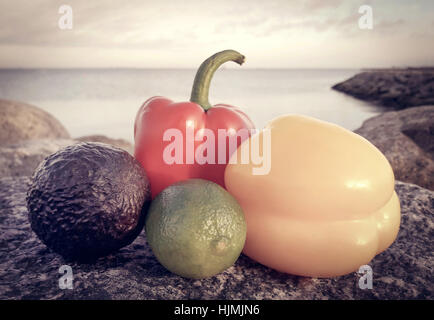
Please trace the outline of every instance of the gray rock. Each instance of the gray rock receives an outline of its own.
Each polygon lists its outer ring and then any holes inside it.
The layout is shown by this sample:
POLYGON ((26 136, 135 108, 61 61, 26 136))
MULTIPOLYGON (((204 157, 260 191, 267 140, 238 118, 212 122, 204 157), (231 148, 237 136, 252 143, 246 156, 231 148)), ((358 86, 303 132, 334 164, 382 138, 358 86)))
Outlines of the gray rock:
POLYGON ((127 151, 128 152, 132 155, 134 154, 134 150, 133 145, 129 142, 123 139, 115 139, 111 138, 101 135, 88 135, 90 136, 85 136, 74 139, 80 142, 97 142, 104 143, 115 146, 127 151))
POLYGON ((408 69, 394 69, 376 70, 360 73, 345 81, 337 84, 332 87, 334 89, 360 99, 372 102, 379 105, 399 109, 415 106, 434 104, 434 68, 410 68, 408 69))
POLYGON ((357 129, 355 132, 361 135, 373 143, 376 147, 380 149, 392 165, 397 180, 413 183, 434 191, 434 106, 425 106, 423 107, 415 107, 400 111, 390 111, 369 119, 364 122, 361 128, 357 129))
POLYGON ((16 143, 24 140, 49 138, 54 139, 69 139, 69 134, 68 133, 61 123, 50 114, 34 106, 20 102, 5 100, 0 100, 0 145, 7 145, 16 143))
POLYGON ((370 264, 373 270, 373 289, 360 289, 358 285, 360 275, 355 273, 331 279, 319 279, 299 277, 277 272, 255 262, 243 255, 238 260, 236 264, 217 276, 203 280, 188 280, 170 273, 157 262, 147 244, 144 232, 130 245, 122 249, 118 253, 99 259, 95 264, 79 264, 65 261, 58 255, 47 249, 36 237, 28 225, 25 195, 29 181, 26 177, 0 179, 0 299, 434 299, 432 240, 434 236, 433 228, 434 192, 409 184, 397 182, 396 187, 402 206, 402 225, 397 239, 390 248, 373 259, 370 264), (65 264, 71 265, 74 274, 73 289, 59 290, 59 267, 65 264))
POLYGON ((38 165, 43 160, 48 156, 62 148, 78 142, 68 139, 42 139, 40 140, 29 140, 6 146, 0 146, 0 177, 15 176, 31 176, 38 165))
POLYGON ((39 163, 47 157, 60 149, 69 145, 85 141, 89 141, 100 142, 116 146, 121 148, 133 155, 133 146, 128 142, 121 139, 113 139, 103 136, 90 136, 73 140, 71 139, 50 139, 28 140, 9 145, 3 146, 0 145, 0 177, 17 176, 31 176, 39 163))

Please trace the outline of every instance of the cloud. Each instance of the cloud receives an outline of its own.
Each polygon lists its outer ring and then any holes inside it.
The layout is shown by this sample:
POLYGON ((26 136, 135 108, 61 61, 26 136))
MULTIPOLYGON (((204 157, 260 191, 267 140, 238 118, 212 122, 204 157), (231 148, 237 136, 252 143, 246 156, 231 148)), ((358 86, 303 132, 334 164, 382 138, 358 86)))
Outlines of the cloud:
MULTIPOLYGON (((121 4, 116 0, 96 1, 77 0, 72 3, 74 22, 74 30, 66 31, 59 30, 57 23, 60 16, 57 11, 63 1, 36 0, 31 2, 4 0, 0 6, 0 44, 18 45, 75 46, 125 46, 146 48, 155 44, 166 45, 183 45, 184 39, 208 41, 205 36, 199 39, 201 34, 211 32, 215 35, 229 35, 235 32, 248 33, 257 36, 264 36, 268 35, 267 26, 273 26, 269 30, 277 30, 280 23, 280 29, 286 28, 289 24, 302 26, 304 22, 298 23, 297 16, 312 15, 321 10, 329 8, 335 8, 341 4, 342 0, 311 0, 292 2, 285 0, 235 2, 226 0, 214 1, 147 1, 131 0, 121 4)), ((314 24, 312 18, 305 23, 307 27, 314 24)))
POLYGON ((316 10, 333 7, 334 8, 336 8, 340 6, 343 2, 343 0, 331 0, 327 1, 321 0, 309 0, 304 2, 305 4, 305 8, 308 10, 316 10))
MULTIPOLYGON (((152 66, 163 64, 163 55, 169 65, 178 65, 181 56, 187 67, 215 50, 231 48, 250 53, 248 59, 258 66, 268 66, 266 59, 274 49, 291 62, 300 56, 309 57, 310 61, 322 61, 322 55, 338 56, 344 54, 355 55, 369 43, 386 39, 393 39, 399 45, 412 43, 408 36, 415 33, 432 34, 429 27, 433 22, 428 9, 433 1, 421 0, 417 3, 397 0, 392 4, 386 1, 371 1, 374 11, 374 31, 361 31, 358 26, 360 0, 306 0, 300 1, 278 0, 252 0, 248 1, 214 0, 173 1, 161 0, 130 0, 121 3, 117 0, 92 1, 76 0, 70 2, 73 8, 74 26, 72 30, 60 30, 57 25, 59 17, 58 8, 66 2, 62 0, 1 0, 0 5, 0 60, 0 65, 23 65, 37 62, 43 65, 49 63, 59 65, 67 64, 71 59, 70 51, 79 56, 74 59, 74 65, 94 63, 100 65, 129 65, 147 60, 152 66), (21 52, 25 52, 29 56, 40 55, 32 61, 25 61, 21 52), (169 56, 175 57, 169 62, 169 56)), ((372 55, 381 58, 383 52, 372 47, 372 55)), ((419 43, 412 45, 424 54, 428 47, 418 48, 419 43)), ((302 64, 302 58, 297 65, 302 64)))
POLYGON ((307 32, 311 31, 317 33, 321 33, 326 32, 331 30, 339 33, 345 31, 349 27, 357 28, 358 24, 359 14, 352 14, 343 17, 337 16, 336 17, 327 15, 319 17, 311 17, 294 19, 286 21, 281 21, 275 22, 269 25, 264 32, 265 35, 271 35, 278 32, 285 32, 289 33, 294 32, 301 32, 299 31, 307 32))
POLYGON ((121 5, 115 0, 99 2, 81 1, 74 1, 72 5, 74 22, 72 30, 60 30, 57 25, 60 15, 58 11, 61 2, 44 1, 40 0, 23 5, 22 3, 15 4, 11 1, 2 2, 0 9, 0 21, 1 26, 0 37, 0 44, 18 45, 71 46, 130 46, 147 47, 155 45, 172 45, 176 43, 176 39, 188 36, 194 38, 190 28, 187 33, 180 23, 181 19, 175 15, 176 5, 169 9, 162 6, 152 6, 146 1, 131 1, 121 5))
POLYGON ((389 20, 383 20, 376 24, 375 28, 377 28, 383 30, 389 30, 394 29, 392 30, 396 31, 396 28, 399 27, 403 26, 407 23, 406 22, 404 19, 400 18, 399 19, 389 20))

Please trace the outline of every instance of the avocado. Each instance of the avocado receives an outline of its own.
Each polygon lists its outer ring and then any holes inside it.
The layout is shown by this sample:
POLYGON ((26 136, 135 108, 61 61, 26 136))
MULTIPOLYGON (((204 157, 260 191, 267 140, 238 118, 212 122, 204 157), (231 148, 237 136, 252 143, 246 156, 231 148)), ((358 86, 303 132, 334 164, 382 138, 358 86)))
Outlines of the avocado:
POLYGON ((68 260, 90 261, 113 252, 129 244, 137 237, 144 227, 145 217, 151 200, 150 185, 144 169, 129 153, 121 149, 102 143, 79 143, 64 148, 46 158, 38 167, 33 175, 30 187, 27 193, 27 206, 31 228, 45 245, 68 260))

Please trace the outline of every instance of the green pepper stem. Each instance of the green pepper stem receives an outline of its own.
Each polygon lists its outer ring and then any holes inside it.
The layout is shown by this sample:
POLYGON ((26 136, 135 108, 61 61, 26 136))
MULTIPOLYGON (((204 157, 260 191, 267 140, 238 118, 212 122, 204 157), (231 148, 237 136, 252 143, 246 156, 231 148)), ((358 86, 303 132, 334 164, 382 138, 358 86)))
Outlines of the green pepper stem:
POLYGON ((213 55, 204 61, 200 66, 196 74, 193 85, 190 101, 198 104, 206 111, 212 107, 208 100, 210 83, 215 71, 224 63, 229 61, 233 61, 241 65, 245 62, 245 57, 237 51, 231 50, 224 50, 213 55))

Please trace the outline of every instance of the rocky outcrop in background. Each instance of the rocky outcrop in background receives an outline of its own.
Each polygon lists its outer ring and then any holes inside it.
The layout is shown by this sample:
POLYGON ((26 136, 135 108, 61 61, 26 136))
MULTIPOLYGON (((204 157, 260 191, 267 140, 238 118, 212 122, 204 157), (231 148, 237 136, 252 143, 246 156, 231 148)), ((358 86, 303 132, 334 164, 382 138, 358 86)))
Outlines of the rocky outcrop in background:
POLYGON ((434 68, 409 68, 407 69, 393 69, 373 70, 357 74, 353 77, 343 82, 336 84, 332 88, 357 98, 371 102, 381 106, 408 110, 396 111, 389 111, 367 120, 363 123, 362 127, 354 131, 373 143, 388 159, 394 171, 396 179, 416 184, 434 191, 434 68))
POLYGON ((399 69, 377 70, 369 71, 360 73, 345 81, 337 84, 332 87, 334 89, 360 99, 374 103, 378 105, 400 109, 416 106, 425 105, 434 105, 434 68, 410 68, 408 69, 399 69))
POLYGON ((391 164, 397 180, 413 183, 434 191, 434 106, 425 106, 423 107, 415 107, 400 111, 390 111, 369 119, 364 122, 361 128, 354 131, 370 141, 384 154, 391 164))
POLYGON ((66 139, 70 138, 69 134, 61 123, 50 114, 34 106, 20 102, 5 100, 0 99, 0 145, 12 144, 27 140, 46 139, 66 139))
POLYGON ((31 105, 19 102, 4 100, 0 100, 0 177, 13 176, 31 175, 41 161, 51 154, 66 146, 80 142, 100 142, 113 145, 123 149, 133 155, 133 147, 129 142, 122 139, 113 139, 99 135, 86 136, 73 139, 60 122, 51 115, 43 110, 31 105))
POLYGON ((10 145, 0 146, 0 177, 15 176, 30 176, 34 171, 40 162, 46 158, 46 157, 62 148, 77 142, 71 139, 39 139, 37 140, 29 140, 10 145))

